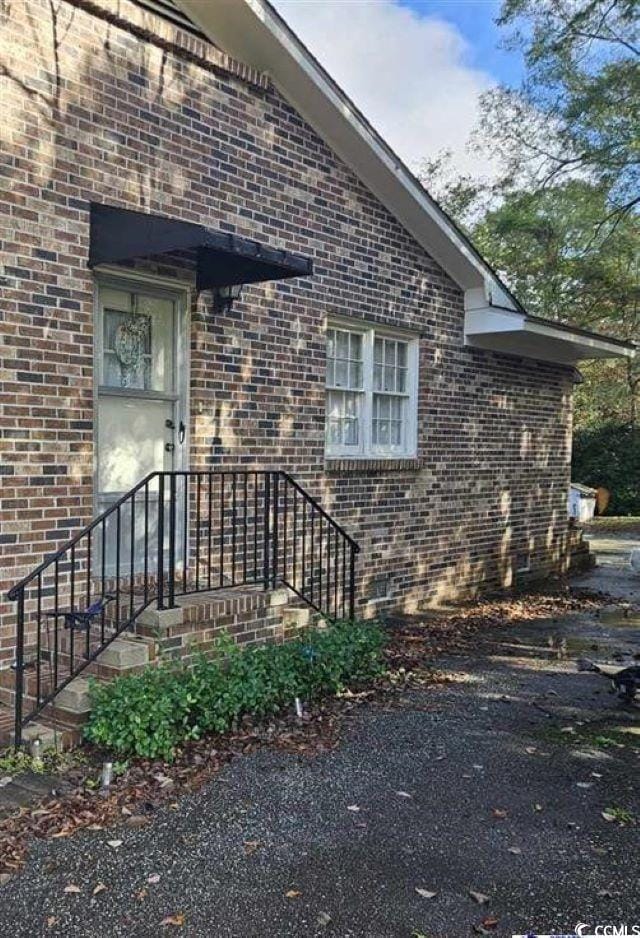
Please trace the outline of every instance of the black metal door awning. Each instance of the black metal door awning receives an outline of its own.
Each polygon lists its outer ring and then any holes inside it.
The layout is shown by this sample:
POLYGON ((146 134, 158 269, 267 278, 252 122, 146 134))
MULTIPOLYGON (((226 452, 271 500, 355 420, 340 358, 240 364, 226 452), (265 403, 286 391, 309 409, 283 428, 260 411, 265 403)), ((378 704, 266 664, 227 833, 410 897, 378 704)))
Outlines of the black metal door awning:
POLYGON ((197 258, 196 287, 200 290, 311 275, 313 262, 308 257, 269 247, 259 242, 185 221, 118 208, 91 202, 89 267, 185 251, 195 251, 197 258))

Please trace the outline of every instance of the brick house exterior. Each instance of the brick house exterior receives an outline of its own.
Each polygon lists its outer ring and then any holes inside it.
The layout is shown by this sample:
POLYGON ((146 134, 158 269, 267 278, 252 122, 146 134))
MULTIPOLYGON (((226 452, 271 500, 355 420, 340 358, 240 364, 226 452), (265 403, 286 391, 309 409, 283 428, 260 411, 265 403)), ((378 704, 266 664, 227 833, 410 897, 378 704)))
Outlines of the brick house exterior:
MULTIPOLYGON (((367 616, 458 598, 514 581, 518 569, 541 575, 566 568, 573 365, 471 346, 465 339, 465 292, 257 67, 242 63, 160 13, 128 1, 83 0, 0 2, 2 128, 0 220, 0 477, 0 670, 14 657, 15 618, 5 591, 92 518, 95 510, 95 271, 88 269, 90 202, 205 224, 312 258, 314 276, 249 286, 228 312, 213 312, 210 293, 191 290, 187 320, 188 402, 187 466, 193 469, 235 467, 284 469, 303 485, 361 545, 357 579, 358 613, 367 616), (416 452, 396 457, 329 456, 325 450, 326 329, 335 318, 391 331, 404 330, 418 344, 416 452)), ((170 256, 123 265, 123 270, 193 287, 193 266, 170 256)))

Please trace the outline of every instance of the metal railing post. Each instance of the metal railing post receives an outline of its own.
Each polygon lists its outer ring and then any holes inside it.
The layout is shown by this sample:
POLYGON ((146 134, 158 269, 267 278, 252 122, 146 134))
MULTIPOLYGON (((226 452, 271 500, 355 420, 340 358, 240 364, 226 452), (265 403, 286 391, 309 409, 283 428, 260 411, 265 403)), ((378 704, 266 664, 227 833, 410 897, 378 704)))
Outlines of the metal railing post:
POLYGON ((15 678, 15 713, 14 744, 16 749, 20 748, 22 741, 22 716, 24 669, 24 587, 19 592, 17 598, 17 624, 16 647, 15 678))
POLYGON ((263 520, 263 586, 265 591, 268 591, 270 583, 269 554, 270 547, 269 543, 270 537, 270 488, 271 472, 265 472, 264 491, 263 520))
MULTIPOLYGON (((168 594, 168 608, 175 608, 175 559, 176 537, 176 477, 172 473, 170 477, 169 510, 169 543, 168 594)), ((187 535, 187 521, 185 517, 185 530, 184 535, 186 541, 187 535)))
POLYGON ((163 610, 164 608, 164 475, 160 473, 158 483, 158 523, 157 527, 158 533, 157 558, 157 610, 163 610))
POLYGON ((356 550, 352 544, 350 547, 350 562, 349 585, 349 619, 353 621, 355 610, 355 560, 356 550))
POLYGON ((273 549, 272 572, 272 589, 276 588, 278 565, 278 551, 279 545, 278 541, 279 505, 279 476, 278 472, 273 472, 273 524, 272 539, 273 549))

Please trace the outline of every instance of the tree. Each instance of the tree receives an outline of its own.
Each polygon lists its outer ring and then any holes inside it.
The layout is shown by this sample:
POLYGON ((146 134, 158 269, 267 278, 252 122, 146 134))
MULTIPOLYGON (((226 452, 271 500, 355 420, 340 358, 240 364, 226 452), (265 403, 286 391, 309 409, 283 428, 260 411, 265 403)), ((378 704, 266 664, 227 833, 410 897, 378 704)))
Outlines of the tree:
POLYGON ((505 0, 498 23, 510 31, 505 44, 523 51, 527 72, 521 89, 502 88, 489 92, 483 99, 482 137, 496 144, 505 164, 504 182, 509 181, 522 188, 538 190, 578 176, 588 179, 609 193, 600 224, 615 227, 618 218, 631 212, 640 202, 640 15, 636 0, 505 0))
MULTIPOLYGON (((456 175, 447 152, 422 166, 421 179, 463 228, 531 313, 640 342, 640 194, 640 22, 638 0, 505 0, 498 22, 509 32, 507 44, 523 51, 527 76, 519 89, 500 87, 483 96, 481 122, 472 139, 472 147, 500 156, 502 170, 495 179, 456 175)), ((576 396, 576 424, 592 427, 607 421, 636 425, 640 419, 640 360, 592 363, 583 368, 584 382, 576 396)))

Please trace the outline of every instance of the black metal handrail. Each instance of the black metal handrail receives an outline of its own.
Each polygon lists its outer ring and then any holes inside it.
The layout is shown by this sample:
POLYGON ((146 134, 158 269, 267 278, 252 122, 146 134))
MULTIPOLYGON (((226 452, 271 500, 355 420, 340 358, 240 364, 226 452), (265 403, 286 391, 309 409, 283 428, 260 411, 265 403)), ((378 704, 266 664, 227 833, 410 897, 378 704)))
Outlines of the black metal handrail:
POLYGON ((11 588, 7 598, 16 602, 15 743, 20 746, 23 727, 54 701, 55 697, 135 621, 153 601, 160 610, 174 607, 176 597, 251 584, 270 589, 281 583, 314 609, 331 619, 354 617, 355 559, 360 548, 344 529, 285 471, 226 470, 153 472, 120 497, 75 536, 11 588))

